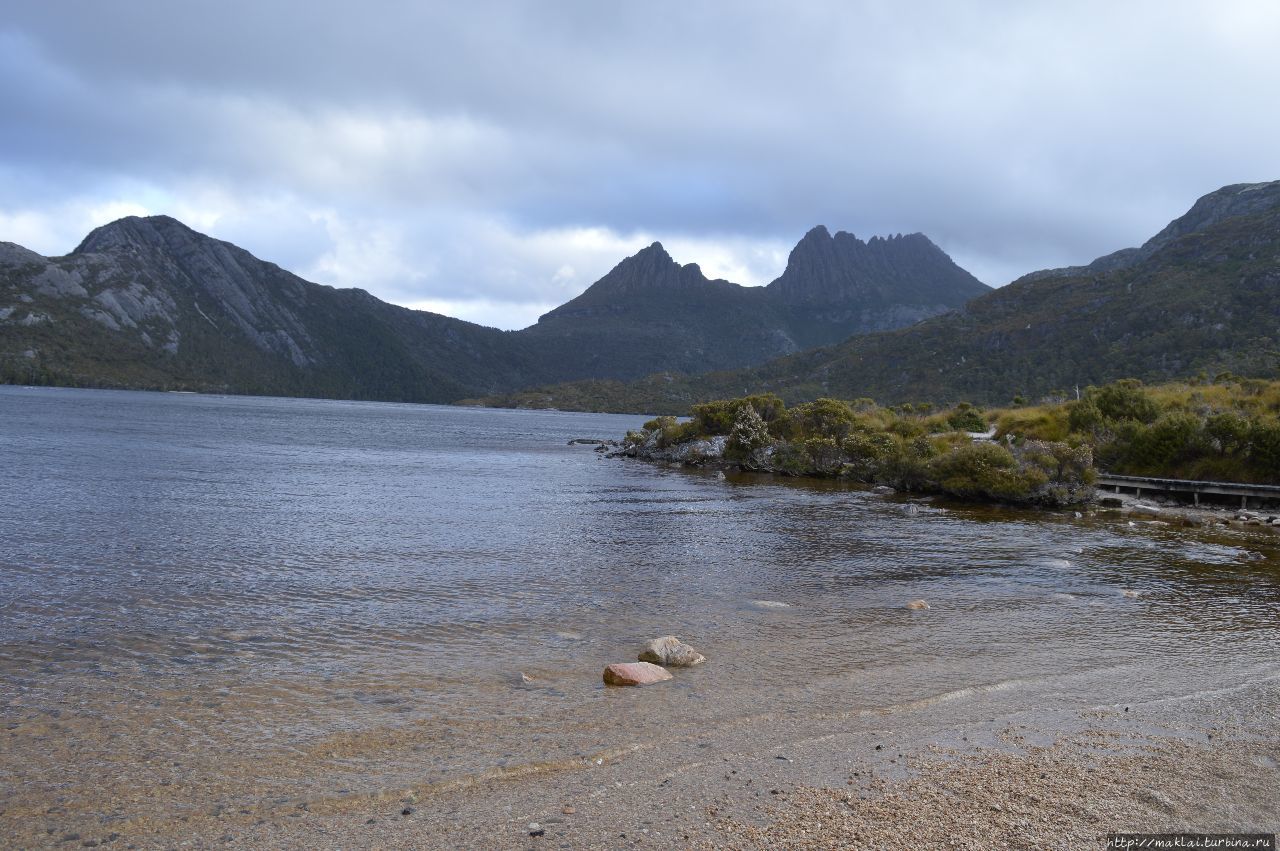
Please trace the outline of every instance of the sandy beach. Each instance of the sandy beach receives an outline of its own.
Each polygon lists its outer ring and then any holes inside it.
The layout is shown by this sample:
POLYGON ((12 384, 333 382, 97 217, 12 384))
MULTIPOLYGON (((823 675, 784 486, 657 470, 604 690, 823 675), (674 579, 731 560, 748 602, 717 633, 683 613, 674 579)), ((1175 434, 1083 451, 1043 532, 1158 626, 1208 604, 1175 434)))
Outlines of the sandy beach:
POLYGON ((1111 704, 1083 712, 1024 712, 984 718, 994 705, 977 698, 965 722, 945 730, 929 729, 926 714, 893 717, 893 729, 846 731, 837 718, 823 732, 811 723, 762 718, 733 730, 706 731, 692 747, 686 738, 669 748, 643 748, 562 766, 447 788, 420 787, 377 799, 352 799, 198 816, 162 823, 132 822, 122 834, 11 835, 15 847, 244 848, 405 849, 441 848, 814 848, 1102 848, 1110 832, 1275 832, 1280 826, 1280 682, 1268 681, 1243 688, 1144 704, 1111 704))

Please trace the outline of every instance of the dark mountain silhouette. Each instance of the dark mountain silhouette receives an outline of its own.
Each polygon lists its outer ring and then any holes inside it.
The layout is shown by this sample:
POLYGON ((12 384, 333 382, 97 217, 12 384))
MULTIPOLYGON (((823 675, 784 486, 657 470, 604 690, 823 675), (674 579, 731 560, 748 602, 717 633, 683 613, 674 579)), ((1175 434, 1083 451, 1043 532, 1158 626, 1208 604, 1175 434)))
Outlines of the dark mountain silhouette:
POLYGON ((869 330, 901 326, 952 308, 986 289, 922 235, 862 241, 816 228, 796 246, 784 275, 765 288, 707 280, 696 265, 680 266, 656 243, 622 262, 588 290, 523 331, 507 332, 383 303, 360 289, 335 289, 306 281, 229 243, 201 235, 170 217, 126 218, 97 229, 66 257, 46 258, 10 243, 0 243, 0 381, 439 402, 580 378, 636 378, 658 370, 690 371, 742 367, 869 330))
POLYGON ((1015 397, 1074 394, 1074 389, 1126 377, 1154 380, 1227 372, 1262 377, 1280 373, 1280 182, 1228 186, 1207 195, 1141 247, 1117 252, 1084 266, 1033 273, 969 302, 964 308, 896 331, 855 336, 838 344, 771 361, 755 368, 690 376, 659 374, 631 384, 601 381, 568 384, 499 399, 505 405, 531 404, 581 409, 680 413, 696 402, 773 390, 790 403, 819 397, 871 397, 888 404, 908 401, 1006 403, 1015 397))

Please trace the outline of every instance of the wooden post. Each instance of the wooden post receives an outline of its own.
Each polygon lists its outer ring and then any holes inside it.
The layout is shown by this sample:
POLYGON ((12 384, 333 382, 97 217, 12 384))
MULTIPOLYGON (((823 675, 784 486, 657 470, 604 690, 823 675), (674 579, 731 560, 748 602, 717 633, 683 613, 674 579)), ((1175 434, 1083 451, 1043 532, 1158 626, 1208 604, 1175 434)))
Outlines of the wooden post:
POLYGON ((1242 496, 1242 502, 1241 504, 1242 510, 1247 510, 1247 496, 1242 496))
POLYGON ((1194 504, 1197 508, 1200 505, 1199 496, 1200 495, 1198 491, 1193 491, 1193 496, 1194 504))

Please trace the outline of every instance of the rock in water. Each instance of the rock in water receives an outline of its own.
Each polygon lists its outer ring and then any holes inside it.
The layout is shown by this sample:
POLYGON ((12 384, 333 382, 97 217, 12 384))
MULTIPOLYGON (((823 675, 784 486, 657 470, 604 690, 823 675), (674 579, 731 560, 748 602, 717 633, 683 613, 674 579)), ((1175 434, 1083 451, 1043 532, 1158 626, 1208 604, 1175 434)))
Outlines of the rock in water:
POLYGON ((905 508, 905 512, 907 516, 917 516, 919 513, 919 507, 915 504, 908 504, 905 508))
POLYGON ((668 666, 679 667, 687 667, 699 664, 705 661, 705 657, 690 646, 680 641, 677 637, 669 635, 647 641, 644 649, 638 656, 639 661, 668 666))
POLYGON ((913 610, 926 610, 931 608, 927 602, 921 599, 911 601, 907 604, 907 608, 913 610))
POLYGON ((604 671, 603 676, 604 682, 609 685, 622 686, 631 686, 646 685, 672 679, 672 675, 665 668, 646 662, 639 661, 630 663, 617 663, 608 665, 604 671))

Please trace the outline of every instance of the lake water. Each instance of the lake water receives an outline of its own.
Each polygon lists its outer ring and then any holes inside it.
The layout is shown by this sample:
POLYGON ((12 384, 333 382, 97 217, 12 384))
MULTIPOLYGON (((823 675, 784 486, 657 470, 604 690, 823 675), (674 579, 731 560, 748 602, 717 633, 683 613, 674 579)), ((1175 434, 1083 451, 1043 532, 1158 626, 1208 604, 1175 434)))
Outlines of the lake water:
POLYGON ((1163 526, 924 502, 912 517, 903 499, 836 485, 662 468, 566 444, 571 437, 619 437, 642 417, 303 400, 0 387, 0 700, 5 748, 0 749, 0 824, 131 824, 241 808, 319 804, 544 767, 567 769, 659 740, 678 751, 689 732, 796 719, 849 726, 927 707, 943 723, 979 694, 1024 709, 1078 708, 1140 699, 1163 700, 1280 677, 1280 557, 1273 537, 1224 536, 1163 526), (605 663, 633 660, 644 640, 671 632, 694 644, 710 661, 652 689, 609 689, 600 682, 605 663), (933 604, 925 613, 904 608, 915 597, 933 604))

